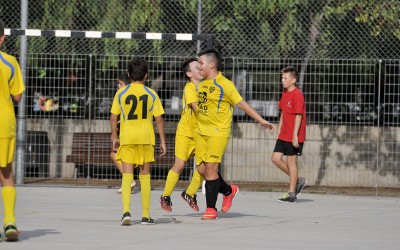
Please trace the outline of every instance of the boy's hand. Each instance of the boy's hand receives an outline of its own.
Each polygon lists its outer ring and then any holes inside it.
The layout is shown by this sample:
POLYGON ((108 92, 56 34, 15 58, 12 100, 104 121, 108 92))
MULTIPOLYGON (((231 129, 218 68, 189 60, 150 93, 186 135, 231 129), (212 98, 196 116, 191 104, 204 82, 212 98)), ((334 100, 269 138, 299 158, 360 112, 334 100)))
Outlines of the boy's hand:
POLYGON ((265 127, 269 132, 273 132, 274 130, 274 125, 271 123, 265 120, 260 123, 263 127, 265 127))
POLYGON ((160 146, 160 155, 159 156, 161 157, 165 155, 167 150, 166 147, 165 141, 164 143, 161 143, 160 146))
POLYGON ((120 145, 120 141, 118 137, 119 136, 116 136, 112 135, 111 137, 112 143, 112 150, 113 152, 117 152, 118 149, 120 145))
POLYGON ((299 146, 298 140, 298 136, 293 136, 292 140, 292 144, 295 148, 299 148, 300 144, 299 146))

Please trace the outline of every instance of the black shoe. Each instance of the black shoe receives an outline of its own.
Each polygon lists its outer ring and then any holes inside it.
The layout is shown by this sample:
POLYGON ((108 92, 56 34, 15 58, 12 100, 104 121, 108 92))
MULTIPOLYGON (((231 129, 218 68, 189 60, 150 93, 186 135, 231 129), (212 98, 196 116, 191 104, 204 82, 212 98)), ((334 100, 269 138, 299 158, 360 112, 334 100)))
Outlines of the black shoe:
POLYGON ((280 202, 295 202, 297 201, 296 194, 292 192, 287 192, 289 193, 285 193, 280 199, 277 200, 280 202))
POLYGON ((129 212, 125 212, 123 215, 122 219, 121 220, 121 225, 125 225, 126 226, 131 225, 131 214, 129 212))
MULTIPOLYGON (((19 235, 18 236, 18 231, 15 225, 13 224, 9 224, 4 227, 5 239, 5 241, 11 242, 18 241, 19 235)), ((1 235, 0 238, 1 240, 1 235)))
POLYGON ((186 191, 183 191, 181 194, 182 199, 186 201, 193 210, 198 212, 199 210, 199 208, 197 204, 197 198, 196 200, 197 195, 194 195, 193 197, 186 193, 186 191))
POLYGON ((172 212, 172 204, 170 196, 161 196, 160 200, 160 204, 162 209, 168 212, 172 212))
POLYGON ((296 197, 298 197, 300 193, 301 193, 303 189, 306 185, 307 181, 307 179, 303 177, 300 177, 297 183, 296 190, 296 197))
POLYGON ((142 217, 141 224, 144 225, 154 225, 155 223, 155 221, 151 218, 142 217))

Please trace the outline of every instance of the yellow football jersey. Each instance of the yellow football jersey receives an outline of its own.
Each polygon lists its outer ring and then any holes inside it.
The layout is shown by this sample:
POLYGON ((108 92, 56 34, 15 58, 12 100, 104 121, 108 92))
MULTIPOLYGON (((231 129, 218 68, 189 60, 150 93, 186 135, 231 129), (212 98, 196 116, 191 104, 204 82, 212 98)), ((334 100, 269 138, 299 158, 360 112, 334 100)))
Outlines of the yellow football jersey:
POLYGON ((22 73, 16 58, 6 53, 0 51, 0 109, 2 113, 0 116, 0 138, 14 138, 16 134, 16 121, 13 103, 11 95, 14 96, 21 94, 25 89, 23 81, 22 73))
POLYGON ((233 106, 240 102, 243 99, 234 85, 234 83, 226 78, 220 72, 214 80, 205 80, 200 83, 198 87, 198 110, 197 114, 198 124, 197 132, 201 135, 214 136, 228 137, 230 136, 233 111, 233 106))
POLYGON ((191 109, 191 103, 193 103, 197 102, 197 92, 195 84, 191 82, 187 82, 185 86, 183 95, 182 100, 182 111, 180 120, 177 127, 177 131, 176 134, 194 138, 196 133, 197 124, 197 120, 195 112, 191 109))
POLYGON ((120 116, 120 145, 142 144, 155 145, 155 135, 153 125, 153 117, 161 116, 164 112, 161 102, 156 92, 152 89, 142 84, 132 83, 118 90, 114 98, 111 110, 111 113, 120 116))

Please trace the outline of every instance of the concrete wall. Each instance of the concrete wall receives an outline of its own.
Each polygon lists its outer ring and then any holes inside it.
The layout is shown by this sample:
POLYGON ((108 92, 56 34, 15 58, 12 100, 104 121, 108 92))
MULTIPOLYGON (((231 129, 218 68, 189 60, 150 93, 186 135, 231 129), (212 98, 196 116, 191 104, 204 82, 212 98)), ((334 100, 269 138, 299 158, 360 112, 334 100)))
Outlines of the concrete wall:
MULTIPOLYGON (((399 186, 400 168, 400 155, 396 149, 400 149, 400 128, 388 128, 340 126, 308 125, 307 130, 307 140, 303 149, 303 155, 298 158, 299 174, 306 177, 311 185, 346 186, 357 186, 374 187, 378 186, 393 187, 399 186)), ((225 177, 229 180, 256 182, 288 182, 288 177, 270 162, 276 139, 276 133, 270 134, 257 124, 242 123, 236 125, 224 158, 224 169, 225 177)))

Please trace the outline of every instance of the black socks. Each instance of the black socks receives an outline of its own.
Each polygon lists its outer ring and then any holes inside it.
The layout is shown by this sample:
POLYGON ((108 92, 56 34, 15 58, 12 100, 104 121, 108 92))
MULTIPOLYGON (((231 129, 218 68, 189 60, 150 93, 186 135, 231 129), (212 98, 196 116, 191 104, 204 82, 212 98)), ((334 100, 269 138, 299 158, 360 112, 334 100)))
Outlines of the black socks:
POLYGON ((206 192, 206 198, 207 208, 212 208, 216 209, 216 203, 218 195, 218 191, 220 188, 220 179, 215 179, 217 180, 206 180, 205 186, 206 192))
POLYGON ((227 196, 231 194, 232 193, 232 189, 230 185, 229 185, 225 182, 219 172, 218 174, 220 182, 220 184, 219 193, 224 194, 222 195, 227 196))

